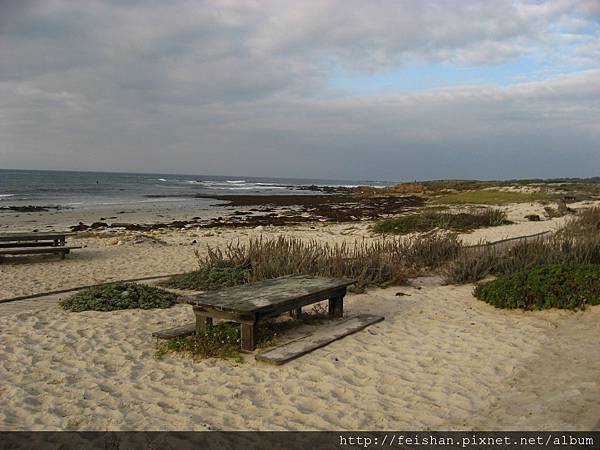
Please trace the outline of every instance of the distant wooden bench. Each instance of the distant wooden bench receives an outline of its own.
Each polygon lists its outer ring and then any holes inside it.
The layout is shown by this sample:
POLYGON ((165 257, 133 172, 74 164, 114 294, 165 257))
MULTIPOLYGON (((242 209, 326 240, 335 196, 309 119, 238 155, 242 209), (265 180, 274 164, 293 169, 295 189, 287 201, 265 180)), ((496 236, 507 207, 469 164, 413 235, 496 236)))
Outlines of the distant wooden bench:
POLYGON ((0 257, 7 255, 53 254, 59 254, 63 260, 71 250, 80 248, 82 247, 66 246, 66 239, 67 233, 8 233, 4 234, 0 234, 0 257))
POLYGON ((241 324, 241 348, 252 352, 256 347, 257 339, 257 325, 262 320, 289 312, 293 315, 300 315, 302 307, 325 300, 329 300, 329 317, 343 317, 343 300, 348 286, 354 283, 354 280, 304 276, 288 276, 195 295, 181 297, 180 302, 191 304, 196 318, 196 331, 202 331, 207 326, 212 325, 213 318, 225 319, 241 324))

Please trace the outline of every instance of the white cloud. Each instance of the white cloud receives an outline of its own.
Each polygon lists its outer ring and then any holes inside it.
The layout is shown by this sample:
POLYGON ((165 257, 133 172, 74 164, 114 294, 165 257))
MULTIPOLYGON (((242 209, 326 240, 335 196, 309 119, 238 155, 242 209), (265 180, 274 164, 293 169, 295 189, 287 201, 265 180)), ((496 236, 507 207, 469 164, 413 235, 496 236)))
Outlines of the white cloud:
POLYGON ((223 1, 72 2, 51 0, 40 2, 0 2, 0 166, 232 173, 245 174, 381 178, 386 177, 510 176, 512 171, 522 171, 523 176, 590 174, 598 160, 600 72, 592 70, 561 76, 564 65, 580 71, 600 61, 599 11, 597 2, 564 0, 539 3, 503 1, 417 1, 307 0, 302 2, 229 0, 223 1), (464 66, 489 66, 525 56, 537 58, 552 77, 543 81, 506 87, 467 86, 400 95, 338 97, 327 89, 331 74, 346 70, 373 73, 410 64, 438 62, 464 66), (526 154, 526 164, 513 165, 509 158, 526 154))

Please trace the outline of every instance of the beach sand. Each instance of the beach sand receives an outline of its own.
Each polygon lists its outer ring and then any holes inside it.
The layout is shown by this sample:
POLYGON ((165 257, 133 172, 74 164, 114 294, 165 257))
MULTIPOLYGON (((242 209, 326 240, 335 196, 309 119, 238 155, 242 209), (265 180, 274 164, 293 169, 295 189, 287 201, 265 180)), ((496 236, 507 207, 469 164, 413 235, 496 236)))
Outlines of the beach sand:
MULTIPOLYGON (((600 307, 591 307, 582 312, 554 311, 528 312, 499 310, 473 298, 473 285, 445 286, 436 277, 416 279, 413 286, 371 290, 366 293, 347 296, 346 314, 367 313, 384 315, 386 320, 280 367, 255 362, 253 355, 244 355, 242 363, 219 360, 192 361, 169 355, 157 361, 151 332, 193 321, 191 307, 182 305, 166 310, 67 313, 56 305, 60 295, 0 304, 0 430, 199 430, 458 429, 568 430, 600 428, 600 351, 596 343, 600 330, 600 307)), ((377 238, 368 232, 368 223, 237 230, 193 230, 152 233, 167 244, 134 244, 128 235, 104 238, 71 239, 71 244, 88 246, 71 254, 65 261, 48 258, 23 259, 0 265, 0 298, 85 285, 105 281, 182 272, 196 267, 194 251, 252 236, 281 234, 332 241, 377 238)), ((523 216, 540 205, 510 205, 510 214, 521 223, 476 231, 462 237, 470 242, 490 241, 559 228, 564 218, 538 222, 523 222, 523 216)), ((306 325, 280 338, 284 341, 311 328, 306 325)))
POLYGON ((384 315, 386 320, 280 367, 255 362, 251 355, 245 355, 243 364, 220 360, 193 361, 169 355, 160 360, 154 359, 155 343, 151 331, 191 321, 192 313, 189 306, 178 306, 168 310, 68 313, 61 310, 51 298, 17 312, 0 313, 1 353, 0 429, 7 430, 198 430, 457 429, 573 430, 598 428, 600 415, 599 352, 596 339, 600 331, 600 306, 581 312, 548 311, 538 312, 500 311, 473 298, 471 286, 441 286, 437 279, 419 279, 422 289, 400 287, 347 296, 347 314, 365 312, 384 315), (410 295, 397 297, 397 291, 410 295))

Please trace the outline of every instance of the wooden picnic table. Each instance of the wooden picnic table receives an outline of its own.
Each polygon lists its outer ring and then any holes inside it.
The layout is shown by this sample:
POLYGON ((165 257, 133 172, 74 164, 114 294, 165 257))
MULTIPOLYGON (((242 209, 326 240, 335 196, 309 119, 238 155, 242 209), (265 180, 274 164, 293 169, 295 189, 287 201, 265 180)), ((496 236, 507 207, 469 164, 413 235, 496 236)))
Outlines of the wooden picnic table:
POLYGON ((300 315, 302 307, 325 300, 329 300, 329 316, 334 317, 343 317, 343 300, 348 286, 354 284, 355 280, 307 276, 287 276, 205 293, 182 297, 179 301, 192 305, 196 320, 196 331, 203 331, 206 326, 212 325, 213 318, 230 320, 241 324, 241 349, 252 351, 256 348, 257 338, 257 325, 262 320, 289 312, 293 315, 300 315))

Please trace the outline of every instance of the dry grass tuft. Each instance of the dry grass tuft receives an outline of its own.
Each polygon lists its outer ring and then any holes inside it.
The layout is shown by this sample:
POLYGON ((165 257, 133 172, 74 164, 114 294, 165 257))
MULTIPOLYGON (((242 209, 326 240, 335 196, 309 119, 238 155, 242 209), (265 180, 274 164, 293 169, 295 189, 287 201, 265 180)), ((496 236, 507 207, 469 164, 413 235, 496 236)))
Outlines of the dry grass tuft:
POLYGON ((359 240, 352 243, 325 243, 313 240, 307 241, 296 238, 282 236, 271 239, 258 238, 252 239, 247 243, 233 242, 222 248, 209 248, 206 256, 197 255, 199 267, 197 271, 170 279, 164 284, 170 287, 201 290, 216 289, 234 284, 259 281, 289 275, 306 275, 349 278, 357 280, 353 290, 361 291, 370 286, 382 287, 406 283, 407 278, 426 270, 436 269, 458 256, 461 245, 454 234, 431 233, 425 236, 408 239, 384 238, 374 241, 359 240))

